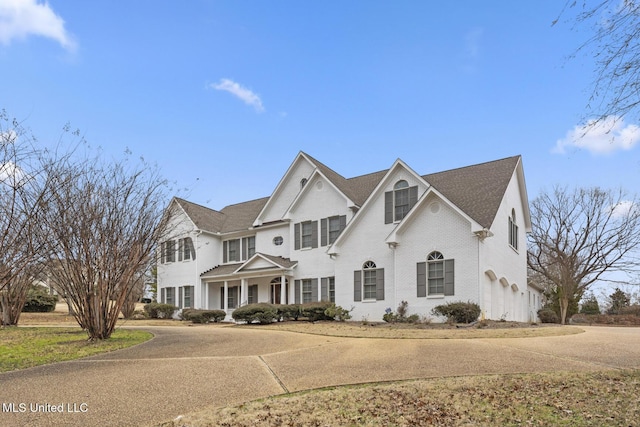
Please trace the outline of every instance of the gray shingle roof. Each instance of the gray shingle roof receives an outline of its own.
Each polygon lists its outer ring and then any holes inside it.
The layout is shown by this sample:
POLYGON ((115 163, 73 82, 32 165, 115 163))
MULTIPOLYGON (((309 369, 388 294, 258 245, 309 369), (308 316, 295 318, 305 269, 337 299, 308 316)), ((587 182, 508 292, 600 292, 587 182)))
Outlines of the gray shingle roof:
POLYGON ((514 171, 520 159, 520 155, 508 158, 436 173, 426 175, 422 177, 437 190, 458 207, 485 228, 490 228, 514 171))
MULTIPOLYGON (((468 215, 484 227, 490 229, 509 182, 520 159, 520 155, 508 158, 421 176, 425 180, 468 215)), ((217 233, 225 233, 249 229, 269 199, 266 197, 246 202, 230 205, 218 211, 195 204, 179 198, 175 198, 199 229, 217 233)), ((389 170, 385 170, 347 179, 307 154, 303 153, 333 184, 360 207, 389 170)))

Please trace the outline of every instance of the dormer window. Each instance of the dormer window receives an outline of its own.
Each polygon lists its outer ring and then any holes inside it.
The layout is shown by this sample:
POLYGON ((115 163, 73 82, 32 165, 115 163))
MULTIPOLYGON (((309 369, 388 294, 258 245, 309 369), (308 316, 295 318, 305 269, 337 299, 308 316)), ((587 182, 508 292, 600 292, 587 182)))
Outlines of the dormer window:
POLYGON ((408 213, 417 201, 417 186, 410 187, 406 180, 399 180, 394 184, 393 191, 385 192, 385 224, 401 221, 408 213))

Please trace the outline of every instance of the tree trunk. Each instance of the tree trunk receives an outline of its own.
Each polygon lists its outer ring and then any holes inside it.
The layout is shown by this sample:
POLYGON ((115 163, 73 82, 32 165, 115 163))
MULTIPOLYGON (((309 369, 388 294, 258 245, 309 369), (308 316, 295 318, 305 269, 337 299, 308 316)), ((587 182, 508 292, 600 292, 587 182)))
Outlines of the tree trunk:
POLYGON ((561 317, 561 324, 564 325, 566 324, 566 320, 568 309, 569 303, 569 299, 567 295, 562 295, 559 300, 560 305, 561 317))

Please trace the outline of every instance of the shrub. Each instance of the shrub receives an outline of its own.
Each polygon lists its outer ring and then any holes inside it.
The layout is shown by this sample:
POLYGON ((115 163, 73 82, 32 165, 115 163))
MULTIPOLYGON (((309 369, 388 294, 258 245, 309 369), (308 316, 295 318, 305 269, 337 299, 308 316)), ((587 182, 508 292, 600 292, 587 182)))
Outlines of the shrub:
POLYGON ((41 286, 33 286, 28 290, 26 302, 22 310, 24 312, 50 312, 54 311, 58 300, 58 295, 50 295, 45 287, 41 286))
POLYGON ((463 302, 453 302, 437 306, 432 309, 432 314, 447 317, 448 322, 465 323, 471 323, 477 320, 480 315, 481 310, 478 304, 471 302, 463 302))
POLYGON ((307 303, 300 305, 300 313, 301 317, 307 318, 307 320, 311 322, 321 320, 333 320, 333 317, 328 316, 325 312, 330 307, 335 304, 328 302, 315 302, 311 303, 307 303))
POLYGON ((395 322, 404 323, 418 323, 420 319, 419 315, 415 314, 411 315, 407 317, 408 307, 408 302, 403 300, 399 305, 395 313, 392 312, 391 308, 387 308, 383 317, 383 321, 390 323, 397 323, 395 322))
POLYGON ((632 305, 620 308, 619 313, 621 315, 631 315, 640 316, 640 306, 639 304, 635 304, 633 305, 632 305))
POLYGON ((596 314, 600 314, 600 310, 598 301, 596 297, 592 294, 583 299, 583 302, 580 311, 581 314, 585 314, 589 315, 596 314))
POLYGON ((178 308, 175 306, 170 304, 156 303, 150 303, 144 305, 144 309, 146 313, 148 313, 149 317, 155 319, 172 319, 173 315, 178 308))
POLYGON ((143 310, 135 310, 132 316, 131 315, 131 320, 142 320, 147 319, 149 318, 149 314, 143 310))
POLYGON ((215 322, 221 322, 226 316, 226 312, 223 310, 212 310, 190 309, 183 309, 181 315, 183 320, 190 321, 194 323, 207 323, 212 321, 215 322))
POLYGON ((279 318, 276 306, 268 303, 254 303, 256 304, 251 304, 240 307, 234 310, 232 314, 233 319, 237 321, 244 321, 249 324, 257 321, 262 324, 266 324, 274 322, 279 318))
POLYGON ((284 304, 275 305, 277 311, 278 319, 287 320, 292 320, 290 319, 297 320, 300 316, 300 305, 296 304, 290 304, 292 305, 284 304))
POLYGON ((324 312, 325 315, 333 320, 343 321, 351 319, 350 310, 345 309, 340 306, 336 306, 333 302, 324 312))
POLYGON ((559 317, 555 311, 550 308, 541 308, 537 313, 541 323, 558 323, 559 321, 559 317))

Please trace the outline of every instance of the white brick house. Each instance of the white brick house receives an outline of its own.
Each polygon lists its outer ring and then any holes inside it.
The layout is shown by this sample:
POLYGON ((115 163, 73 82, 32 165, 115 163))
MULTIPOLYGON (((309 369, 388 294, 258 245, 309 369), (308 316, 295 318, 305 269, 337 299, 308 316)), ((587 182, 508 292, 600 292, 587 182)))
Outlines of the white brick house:
POLYGON ((173 199, 167 212, 173 219, 171 237, 160 243, 158 266, 158 300, 176 305, 180 308, 225 309, 229 314, 236 308, 247 303, 266 302, 286 304, 326 300, 352 310, 353 319, 381 320, 387 308, 395 309, 401 301, 408 301, 409 314, 429 315, 434 306, 453 301, 471 301, 479 304, 485 318, 524 321, 535 320, 540 303, 540 291, 527 285, 526 233, 531 227, 521 156, 421 176, 399 159, 387 170, 347 179, 305 153, 300 152, 269 197, 229 206, 217 211, 177 198, 173 199))

